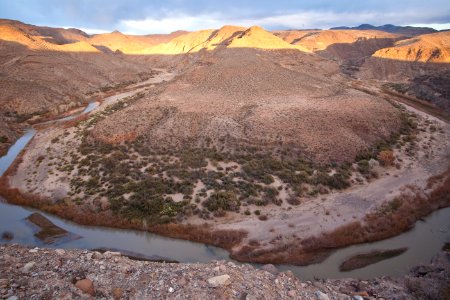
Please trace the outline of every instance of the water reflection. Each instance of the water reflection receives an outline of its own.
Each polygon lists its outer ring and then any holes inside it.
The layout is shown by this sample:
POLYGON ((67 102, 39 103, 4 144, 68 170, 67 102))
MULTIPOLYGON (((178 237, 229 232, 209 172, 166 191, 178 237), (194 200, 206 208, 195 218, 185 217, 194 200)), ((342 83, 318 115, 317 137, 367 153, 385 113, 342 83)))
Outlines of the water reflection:
POLYGON ((30 141, 32 139, 36 132, 35 130, 31 128, 26 131, 24 135, 17 140, 9 149, 6 155, 0 158, 0 178, 16 158, 17 156, 22 150, 30 141))
MULTIPOLYGON (((127 250, 148 256, 157 255, 173 259, 182 262, 207 262, 216 259, 228 259, 228 252, 219 248, 198 243, 164 237, 141 231, 117 229, 101 227, 79 225, 69 221, 47 214, 40 212, 56 225, 74 234, 81 236, 80 239, 69 241, 67 243, 56 245, 46 245, 46 247, 71 248, 89 249, 106 247, 127 250)), ((15 235, 11 243, 17 243, 25 245, 41 247, 45 245, 41 241, 34 237, 34 233, 33 229, 24 219, 29 215, 37 210, 30 209, 4 203, 0 203, 0 233, 6 231, 12 232, 15 235)))

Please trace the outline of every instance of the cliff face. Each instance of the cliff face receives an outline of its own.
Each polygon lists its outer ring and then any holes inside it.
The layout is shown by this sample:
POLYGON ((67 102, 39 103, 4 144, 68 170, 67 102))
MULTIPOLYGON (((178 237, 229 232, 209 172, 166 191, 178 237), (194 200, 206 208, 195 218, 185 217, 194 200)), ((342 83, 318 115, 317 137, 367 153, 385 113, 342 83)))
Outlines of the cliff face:
POLYGON ((450 256, 448 252, 441 252, 433 261, 431 265, 414 267, 409 275, 399 278, 376 278, 369 280, 348 279, 336 280, 303 281, 288 271, 279 273, 274 265, 265 265, 260 271, 249 265, 237 265, 231 262, 219 261, 203 264, 161 263, 131 260, 117 252, 100 253, 96 251, 28 248, 16 245, 1 245, 0 250, 0 294, 3 298, 16 297, 11 299, 27 299, 31 297, 59 299, 130 299, 153 299, 157 298, 174 299, 359 299, 447 299, 450 274, 450 256))

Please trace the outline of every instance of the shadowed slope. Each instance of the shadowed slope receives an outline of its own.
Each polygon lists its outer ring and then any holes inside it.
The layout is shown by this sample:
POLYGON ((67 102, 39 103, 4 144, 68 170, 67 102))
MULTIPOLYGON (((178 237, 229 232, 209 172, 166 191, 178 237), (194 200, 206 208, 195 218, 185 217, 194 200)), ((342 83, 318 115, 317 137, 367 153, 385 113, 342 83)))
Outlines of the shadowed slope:
POLYGON ((118 31, 115 31, 111 33, 102 34, 98 34, 91 37, 88 41, 91 44, 95 46, 102 46, 106 47, 112 51, 116 51, 118 50, 126 54, 140 53, 144 49, 148 47, 157 44, 150 37, 144 36, 125 35, 118 31))
POLYGON ((225 26, 218 30, 204 30, 188 33, 178 37, 165 44, 161 44, 147 49, 142 52, 148 54, 172 54, 193 53, 198 52, 204 49, 208 50, 212 50, 220 46, 232 48, 248 48, 271 49, 296 49, 308 52, 304 47, 292 45, 275 36, 271 33, 259 27, 255 26, 246 29, 242 27, 232 26, 225 26))
POLYGON ((81 41, 62 45, 56 44, 46 41, 46 39, 40 36, 32 36, 19 28, 15 27, 11 25, 0 25, 0 40, 5 41, 15 42, 25 46, 31 49, 40 50, 46 50, 62 52, 100 52, 94 47, 85 41, 81 41))
POLYGON ((374 53, 373 57, 390 59, 403 61, 420 62, 450 63, 450 31, 445 31, 436 33, 422 35, 409 39, 397 42, 393 47, 382 49, 374 53))
POLYGON ((55 28, 42 26, 38 26, 27 24, 14 20, 0 19, 0 25, 8 25, 18 29, 26 34, 30 36, 39 36, 44 40, 51 43, 56 44, 64 44, 77 42, 84 41, 89 38, 89 35, 82 31, 78 29, 72 28, 68 29, 60 28, 55 28))
POLYGON ((299 31, 294 30, 290 31, 277 31, 273 33, 287 42, 296 45, 302 46, 311 51, 317 51, 324 50, 328 47, 335 44, 347 44, 354 43, 358 41, 366 41, 372 39, 394 39, 399 37, 398 35, 374 30, 369 31, 347 30, 303 30, 299 31))

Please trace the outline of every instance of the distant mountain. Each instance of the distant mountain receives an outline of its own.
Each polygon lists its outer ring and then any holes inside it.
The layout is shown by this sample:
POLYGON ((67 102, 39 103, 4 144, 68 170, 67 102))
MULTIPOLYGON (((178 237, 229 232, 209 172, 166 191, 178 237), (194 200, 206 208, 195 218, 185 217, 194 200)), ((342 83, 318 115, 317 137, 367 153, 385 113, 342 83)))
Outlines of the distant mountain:
POLYGON ((329 28, 332 30, 377 30, 392 33, 405 35, 410 36, 432 33, 437 32, 435 29, 427 27, 402 26, 398 26, 390 24, 380 26, 376 26, 369 24, 362 24, 356 27, 350 27, 344 26, 329 28))
POLYGON ((172 54, 193 53, 198 52, 204 49, 208 50, 212 50, 218 47, 237 48, 281 49, 295 49, 307 52, 311 52, 300 45, 293 45, 258 26, 254 26, 247 28, 227 25, 217 30, 203 30, 182 34, 166 43, 161 44, 145 49, 145 54, 172 54))
POLYGON ((171 40, 182 35, 189 33, 188 31, 180 30, 176 31, 175 31, 169 34, 151 34, 145 35, 150 38, 157 44, 163 43, 167 43, 171 40))

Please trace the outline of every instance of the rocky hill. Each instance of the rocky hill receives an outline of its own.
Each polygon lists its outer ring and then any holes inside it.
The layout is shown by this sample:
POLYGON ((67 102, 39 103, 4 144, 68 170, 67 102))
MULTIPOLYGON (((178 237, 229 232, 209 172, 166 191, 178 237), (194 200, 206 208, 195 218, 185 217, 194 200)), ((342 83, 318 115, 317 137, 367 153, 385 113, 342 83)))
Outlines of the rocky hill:
POLYGON ((421 35, 416 37, 396 42, 394 46, 378 50, 372 57, 388 59, 399 61, 406 61, 424 63, 450 63, 450 31, 421 35))
POLYGON ((171 54, 194 53, 203 50, 212 50, 218 47, 237 48, 272 49, 297 49, 308 52, 306 48, 299 46, 289 44, 260 27, 254 26, 247 29, 242 27, 232 26, 225 26, 217 30, 203 30, 184 34, 170 41, 170 42, 146 49, 144 53, 151 54, 171 54))
POLYGON ((88 39, 89 43, 104 50, 117 51, 127 54, 131 54, 142 53, 144 49, 153 45, 157 44, 151 37, 147 36, 143 36, 125 35, 118 31, 115 31, 111 33, 101 34, 97 34, 88 39))
POLYGON ((288 43, 302 46, 311 51, 315 51, 327 50, 331 45, 340 44, 350 44, 362 41, 367 41, 373 39, 396 39, 400 37, 399 35, 373 30, 361 31, 363 30, 290 30, 288 31, 276 31, 273 33, 288 42, 288 43))
POLYGON ((338 67, 335 63, 295 49, 284 49, 271 52, 232 46, 251 44, 255 42, 252 31, 243 35, 230 42, 231 47, 221 48, 198 55, 195 63, 173 82, 167 84, 157 96, 152 95, 98 123, 92 133, 100 140, 117 143, 121 141, 117 136, 129 136, 142 137, 156 145, 176 149, 180 147, 203 147, 208 142, 224 152, 234 153, 238 144, 241 148, 254 147, 272 153, 289 149, 295 152, 301 152, 318 161, 345 161, 353 158, 357 152, 367 148, 378 139, 389 136, 399 125, 396 109, 386 102, 345 87, 343 79, 338 73, 338 67), (352 143, 338 143, 343 136, 352 143), (363 127, 366 134, 360 133, 363 127))
POLYGON ((123 56, 105 54, 87 42, 87 38, 81 33, 76 36, 68 35, 73 30, 49 30, 53 34, 60 33, 59 38, 69 39, 82 37, 82 40, 69 43, 56 44, 53 38, 43 36, 36 26, 30 26, 17 22, 0 22, 0 99, 1 103, 0 116, 0 136, 5 137, 12 142, 17 136, 17 129, 23 121, 37 115, 55 115, 84 104, 92 100, 93 94, 103 88, 110 88, 121 84, 135 82, 148 78, 153 70, 144 62, 135 62, 123 56))

